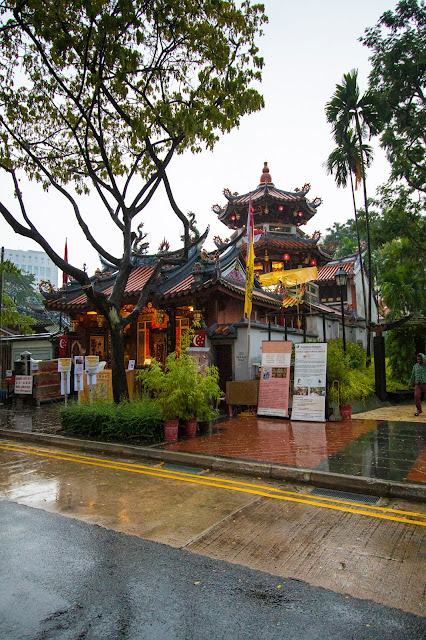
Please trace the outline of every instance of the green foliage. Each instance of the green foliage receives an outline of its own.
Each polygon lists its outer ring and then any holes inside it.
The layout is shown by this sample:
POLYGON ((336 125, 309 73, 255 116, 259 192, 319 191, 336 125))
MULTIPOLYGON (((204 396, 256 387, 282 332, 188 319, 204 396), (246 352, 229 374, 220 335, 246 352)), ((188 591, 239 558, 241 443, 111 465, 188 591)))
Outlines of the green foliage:
POLYGON ((154 360, 148 369, 138 371, 135 376, 142 384, 143 388, 153 394, 161 409, 164 419, 189 419, 195 417, 200 420, 209 420, 214 418, 217 413, 210 403, 222 395, 218 384, 219 374, 216 367, 206 367, 204 371, 200 371, 199 367, 195 360, 187 353, 186 348, 189 343, 190 332, 183 338, 180 352, 173 352, 168 356, 164 372, 159 363, 154 360))
POLYGON ((337 339, 327 341, 327 394, 330 401, 335 403, 348 404, 358 399, 364 399, 374 393, 375 386, 374 373, 374 367, 366 368, 366 352, 361 346, 348 342, 346 345, 346 357, 344 354, 342 341, 337 339), (339 394, 337 395, 332 385, 334 380, 339 381, 339 394))
POLYGON ((28 334, 32 332, 31 325, 37 321, 28 313, 18 310, 17 305, 25 309, 28 307, 28 302, 36 297, 36 295, 31 286, 34 279, 32 275, 25 275, 11 262, 7 260, 0 264, 0 276, 2 285, 0 289, 2 292, 0 326, 12 328, 17 330, 24 334, 28 334))
POLYGON ((424 133, 426 129, 426 45, 426 8, 423 1, 415 0, 401 0, 393 11, 389 10, 384 13, 374 27, 366 29, 365 36, 359 40, 371 50, 372 70, 370 76, 370 86, 372 92, 380 102, 385 125, 381 139, 381 145, 386 151, 391 167, 391 180, 396 181, 403 179, 414 189, 424 192, 426 171, 426 150, 424 133))
POLYGON ((403 382, 405 381, 405 388, 407 387, 412 368, 416 360, 415 336, 418 330, 414 327, 403 326, 390 330, 385 337, 385 345, 386 353, 392 374, 392 379, 403 382))
POLYGON ((162 418, 160 409, 154 400, 147 398, 143 398, 132 402, 125 401, 118 404, 103 402, 98 402, 91 404, 78 404, 73 402, 62 408, 60 412, 62 426, 64 430, 76 436, 126 440, 137 438, 149 441, 159 441, 161 437, 162 418))
POLYGON ((387 243, 379 250, 379 258, 381 267, 379 273, 379 283, 381 287, 381 296, 384 302, 390 310, 389 319, 397 319, 408 314, 421 314, 426 308, 426 275, 424 255, 420 254, 415 246, 406 238, 401 238, 387 243))
POLYGON ((251 85, 253 80, 260 81, 263 62, 255 42, 266 19, 262 5, 253 5, 247 0, 238 6, 233 0, 198 1, 128 0, 89 2, 81 0, 46 0, 42 2, 1 2, 0 7, 0 58, 1 149, 1 156, 7 166, 22 166, 30 177, 49 185, 53 178, 63 183, 73 180, 81 191, 88 190, 87 177, 111 186, 113 197, 117 197, 115 177, 126 175, 137 157, 136 170, 148 179, 157 167, 151 151, 164 158, 171 149, 199 151, 203 147, 212 148, 220 135, 239 125, 241 117, 263 107, 263 98, 251 85), (43 157, 43 166, 37 161, 43 157))

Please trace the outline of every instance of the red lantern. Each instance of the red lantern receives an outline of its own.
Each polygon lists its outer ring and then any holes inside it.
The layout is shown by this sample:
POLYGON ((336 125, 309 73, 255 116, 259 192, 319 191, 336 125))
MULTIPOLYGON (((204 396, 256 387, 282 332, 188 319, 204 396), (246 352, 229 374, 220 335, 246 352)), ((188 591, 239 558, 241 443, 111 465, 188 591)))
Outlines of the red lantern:
POLYGON ((283 211, 284 207, 283 206, 279 206, 279 211, 283 211))
POLYGON ((290 255, 287 253, 286 252, 283 256, 283 260, 285 261, 289 261, 290 259, 290 255))
POLYGON ((299 217, 302 217, 303 216, 303 212, 299 211, 298 214, 299 217))
POLYGON ((310 261, 310 265, 312 266, 316 266, 317 262, 316 263, 316 259, 311 259, 310 261))
POLYGON ((231 216, 231 220, 234 221, 235 220, 235 216, 231 216))

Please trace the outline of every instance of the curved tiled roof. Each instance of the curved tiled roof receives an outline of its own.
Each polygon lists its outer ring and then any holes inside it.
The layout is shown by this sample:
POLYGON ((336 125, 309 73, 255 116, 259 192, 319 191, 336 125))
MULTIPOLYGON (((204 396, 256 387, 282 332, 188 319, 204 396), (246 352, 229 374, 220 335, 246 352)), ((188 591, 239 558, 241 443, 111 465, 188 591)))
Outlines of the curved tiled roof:
POLYGON ((348 275, 353 275, 354 271, 355 261, 350 262, 345 262, 334 264, 329 264, 324 266, 318 270, 318 276, 316 282, 334 281, 336 273, 341 267, 346 271, 348 275))

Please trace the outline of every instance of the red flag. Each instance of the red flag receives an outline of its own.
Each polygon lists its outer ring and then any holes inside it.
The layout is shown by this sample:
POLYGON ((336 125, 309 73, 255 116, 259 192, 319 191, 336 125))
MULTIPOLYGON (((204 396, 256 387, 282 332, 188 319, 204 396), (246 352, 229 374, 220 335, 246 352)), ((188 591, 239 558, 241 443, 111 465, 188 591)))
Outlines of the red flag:
MULTIPOLYGON (((64 259, 67 263, 68 261, 68 254, 67 241, 67 237, 65 243, 64 255, 64 259)), ((67 284, 68 280, 68 274, 66 274, 63 270, 63 286, 65 286, 67 284)))

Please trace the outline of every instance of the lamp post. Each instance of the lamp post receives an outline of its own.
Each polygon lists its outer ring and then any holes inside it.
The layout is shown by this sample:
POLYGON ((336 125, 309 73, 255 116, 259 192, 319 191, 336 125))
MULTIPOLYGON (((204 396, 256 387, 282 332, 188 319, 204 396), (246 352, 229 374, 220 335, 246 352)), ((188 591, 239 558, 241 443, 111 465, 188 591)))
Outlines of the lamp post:
POLYGON ((335 277, 336 283, 340 290, 341 305, 342 325, 342 332, 343 346, 344 354, 346 354, 346 344, 345 333, 344 316, 344 312, 343 291, 346 286, 348 277, 346 272, 341 266, 337 272, 336 271, 335 277))

